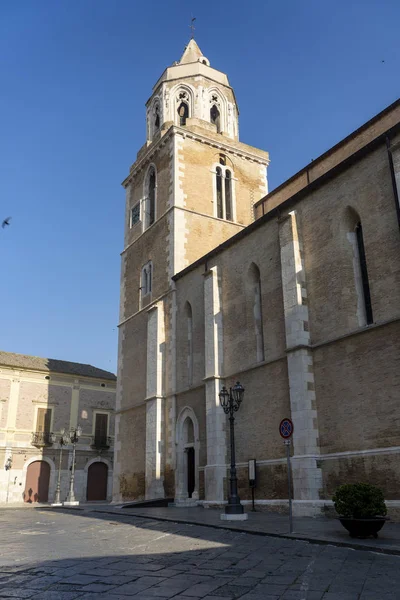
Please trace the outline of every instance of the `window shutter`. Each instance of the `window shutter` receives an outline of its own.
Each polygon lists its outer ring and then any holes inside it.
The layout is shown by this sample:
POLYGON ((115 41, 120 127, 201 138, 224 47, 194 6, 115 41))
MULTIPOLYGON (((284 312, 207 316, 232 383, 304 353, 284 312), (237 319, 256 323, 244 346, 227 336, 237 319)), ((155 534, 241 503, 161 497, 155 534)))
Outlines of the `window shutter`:
POLYGON ((47 409, 45 412, 44 426, 44 430, 47 434, 48 433, 50 432, 51 420, 51 409, 47 409))
POLYGON ((107 436, 107 431, 108 415, 106 414, 96 414, 95 429, 95 438, 98 440, 104 440, 107 436))
POLYGON ((38 409, 37 420, 37 429, 36 427, 37 432, 50 432, 51 418, 51 409, 40 408, 38 409))

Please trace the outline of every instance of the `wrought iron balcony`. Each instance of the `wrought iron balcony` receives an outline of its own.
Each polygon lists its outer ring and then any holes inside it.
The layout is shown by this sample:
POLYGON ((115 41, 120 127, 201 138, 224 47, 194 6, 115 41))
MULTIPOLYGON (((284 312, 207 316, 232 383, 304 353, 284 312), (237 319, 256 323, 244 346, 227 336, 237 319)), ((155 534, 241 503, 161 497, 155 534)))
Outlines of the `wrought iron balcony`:
POLYGON ((32 442, 31 440, 32 445, 39 447, 50 446, 53 444, 52 435, 50 432, 33 432, 32 435, 32 442))
POLYGON ((98 436, 94 436, 94 437, 91 444, 92 448, 99 450, 105 450, 109 448, 111 444, 111 438, 107 436, 99 435, 98 436))

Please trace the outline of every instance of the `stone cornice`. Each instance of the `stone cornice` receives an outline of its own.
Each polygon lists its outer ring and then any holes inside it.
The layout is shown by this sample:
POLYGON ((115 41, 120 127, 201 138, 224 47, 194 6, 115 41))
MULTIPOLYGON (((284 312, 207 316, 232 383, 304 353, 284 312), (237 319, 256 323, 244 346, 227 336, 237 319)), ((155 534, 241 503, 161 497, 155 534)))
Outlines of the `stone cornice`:
POLYGON ((153 156, 159 148, 163 147, 172 136, 172 133, 174 129, 174 126, 171 126, 159 139, 151 144, 141 158, 136 161, 131 168, 129 174, 126 178, 122 183, 122 187, 126 188, 133 178, 146 164, 153 156))
POLYGON ((122 186, 126 188, 138 172, 144 168, 158 150, 165 145, 170 138, 175 134, 181 135, 184 138, 189 138, 217 149, 259 164, 267 167, 270 162, 268 152, 260 150, 256 153, 236 145, 237 144, 252 148, 240 142, 231 144, 221 136, 221 141, 202 134, 185 128, 172 125, 162 137, 158 141, 154 142, 148 147, 148 151, 132 166, 129 174, 126 179, 122 182, 122 186), (265 154, 265 159, 257 153, 259 152, 265 154))
POLYGON ((37 404, 49 406, 59 406, 59 402, 53 401, 49 401, 45 399, 39 400, 41 399, 33 399, 31 401, 33 404, 37 404))

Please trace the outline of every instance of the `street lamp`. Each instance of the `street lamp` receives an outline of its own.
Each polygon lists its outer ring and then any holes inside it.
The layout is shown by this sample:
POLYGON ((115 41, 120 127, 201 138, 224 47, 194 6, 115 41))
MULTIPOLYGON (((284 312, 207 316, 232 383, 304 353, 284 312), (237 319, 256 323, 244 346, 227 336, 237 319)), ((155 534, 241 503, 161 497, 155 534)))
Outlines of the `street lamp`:
POLYGON ((225 515, 234 515, 238 518, 246 518, 244 514, 244 510, 239 498, 237 488, 237 479, 235 459, 234 419, 234 413, 238 411, 244 396, 244 388, 238 381, 229 391, 223 386, 219 394, 220 403, 225 413, 229 414, 230 428, 230 452, 231 456, 230 475, 230 487, 228 499, 228 503, 225 507, 225 515), (244 515, 239 517, 237 515, 244 515))
POLYGON ((73 447, 72 464, 71 469, 70 486, 69 491, 66 502, 63 504, 70 505, 75 505, 80 503, 76 499, 74 493, 75 462, 76 445, 82 433, 82 429, 79 425, 78 427, 72 429, 66 433, 64 438, 66 443, 72 443, 73 447))
MULTIPOLYGON (((66 434, 64 427, 60 431, 59 445, 60 445, 59 465, 58 474, 57 484, 54 503, 52 503, 52 506, 62 506, 60 495, 61 478, 62 458, 62 450, 64 445, 70 443, 69 436, 70 435, 66 434)), ((50 437, 52 443, 57 443, 57 438, 56 434, 52 433, 51 432, 50 437)))

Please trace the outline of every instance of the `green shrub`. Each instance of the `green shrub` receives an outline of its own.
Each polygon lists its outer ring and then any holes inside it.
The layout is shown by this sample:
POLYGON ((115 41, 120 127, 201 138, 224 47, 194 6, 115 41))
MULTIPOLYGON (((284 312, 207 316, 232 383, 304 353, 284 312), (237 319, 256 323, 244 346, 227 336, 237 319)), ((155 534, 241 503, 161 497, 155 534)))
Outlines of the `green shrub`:
POLYGON ((334 503, 337 513, 342 516, 352 518, 365 518, 386 515, 387 511, 382 490, 375 486, 363 483, 346 484, 339 487, 334 495, 332 499, 334 503))

